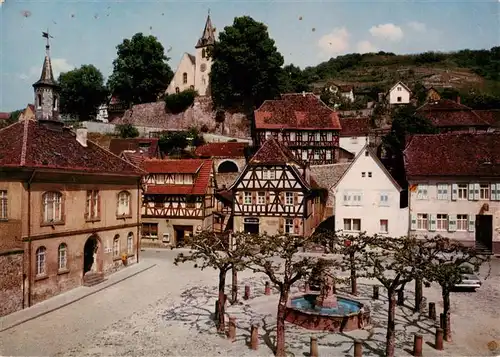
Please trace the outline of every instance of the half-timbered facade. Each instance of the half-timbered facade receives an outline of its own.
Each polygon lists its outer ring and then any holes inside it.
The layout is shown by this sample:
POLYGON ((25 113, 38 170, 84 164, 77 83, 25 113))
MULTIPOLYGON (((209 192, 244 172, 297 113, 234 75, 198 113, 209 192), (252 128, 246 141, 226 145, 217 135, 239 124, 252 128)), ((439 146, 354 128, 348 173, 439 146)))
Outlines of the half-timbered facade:
POLYGON ((310 174, 309 168, 294 157, 293 153, 273 138, 267 140, 264 144, 249 161, 237 180, 229 189, 233 198, 234 231, 243 231, 258 234, 266 233, 271 234, 283 233, 303 235, 309 235, 322 218, 324 203, 321 199, 317 186, 310 174))
POLYGON ((162 245, 181 246, 195 233, 212 227, 212 213, 214 206, 214 200, 213 195, 214 187, 213 164, 212 160, 192 159, 170 160, 143 160, 142 167, 148 174, 143 178, 144 192, 142 208, 142 242, 162 245))
POLYGON ((255 112, 255 127, 254 142, 255 146, 261 146, 268 139, 272 137, 287 146, 298 160, 312 164, 310 165, 333 164, 339 160, 339 133, 341 126, 337 113, 330 108, 312 93, 304 93, 302 94, 283 94, 279 100, 267 100, 255 112))

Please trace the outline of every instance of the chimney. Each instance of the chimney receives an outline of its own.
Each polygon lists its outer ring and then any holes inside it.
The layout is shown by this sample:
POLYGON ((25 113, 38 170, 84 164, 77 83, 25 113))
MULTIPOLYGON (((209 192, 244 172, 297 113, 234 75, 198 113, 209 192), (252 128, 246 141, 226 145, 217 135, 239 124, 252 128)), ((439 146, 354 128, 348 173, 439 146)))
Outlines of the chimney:
POLYGON ((304 97, 306 96, 306 92, 304 90, 302 93, 303 98, 304 97))
POLYGON ((87 132, 88 134, 87 128, 80 128, 76 130, 76 139, 83 147, 87 147, 87 132))
POLYGON ((457 103, 460 104, 461 104, 461 100, 460 96, 457 96, 457 103))

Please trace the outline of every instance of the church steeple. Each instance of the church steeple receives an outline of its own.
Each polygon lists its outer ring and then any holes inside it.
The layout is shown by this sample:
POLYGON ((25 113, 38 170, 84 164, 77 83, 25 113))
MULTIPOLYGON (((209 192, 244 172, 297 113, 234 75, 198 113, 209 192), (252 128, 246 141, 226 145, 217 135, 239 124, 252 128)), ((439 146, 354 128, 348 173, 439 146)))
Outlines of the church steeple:
POLYGON ((215 41, 215 29, 212 25, 211 19, 210 16, 210 10, 209 10, 204 29, 202 35, 198 41, 195 47, 196 48, 206 47, 207 46, 214 45, 215 41))
POLYGON ((48 32, 42 32, 42 36, 47 39, 46 48, 46 52, 42 68, 40 79, 33 84, 35 97, 35 120, 59 120, 59 105, 58 86, 54 78, 50 56, 50 44, 49 39, 53 37, 48 32))

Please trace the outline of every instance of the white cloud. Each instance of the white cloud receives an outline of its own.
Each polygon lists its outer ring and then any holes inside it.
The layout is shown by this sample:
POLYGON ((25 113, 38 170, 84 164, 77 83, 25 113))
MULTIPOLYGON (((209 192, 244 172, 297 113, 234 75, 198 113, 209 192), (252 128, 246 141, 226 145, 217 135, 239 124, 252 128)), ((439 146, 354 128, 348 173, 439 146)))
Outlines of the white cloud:
MULTIPOLYGON (((75 68, 75 66, 69 63, 66 59, 62 58, 52 58, 51 61, 52 67, 54 74, 54 78, 57 79, 60 73, 69 71, 75 68)), ((42 67, 43 61, 40 65, 31 67, 28 72, 19 74, 19 79, 26 80, 33 79, 38 77, 41 75, 42 67)))
POLYGON ((349 46, 349 40, 350 34, 344 26, 340 28, 336 28, 331 32, 323 36, 319 39, 317 44, 321 51, 323 55, 330 55, 344 53, 348 50, 349 46))
POLYGON ((408 23, 408 27, 417 32, 422 32, 422 33, 427 31, 426 25, 427 24, 416 21, 412 21, 408 23))
POLYGON ((396 42, 401 40, 404 35, 403 31, 400 27, 390 23, 387 24, 382 24, 375 26, 371 27, 369 31, 371 35, 377 38, 383 39, 396 42))
POLYGON ((369 41, 365 40, 357 43, 357 52, 362 54, 365 53, 373 52, 377 52, 377 48, 369 41))

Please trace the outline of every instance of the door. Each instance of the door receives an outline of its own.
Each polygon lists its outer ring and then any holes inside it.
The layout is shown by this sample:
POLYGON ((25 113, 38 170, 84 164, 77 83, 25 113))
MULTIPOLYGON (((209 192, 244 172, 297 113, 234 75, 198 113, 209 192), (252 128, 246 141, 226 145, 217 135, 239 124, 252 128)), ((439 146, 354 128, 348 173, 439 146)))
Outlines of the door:
POLYGON ((259 233, 259 223, 244 223, 244 231, 245 233, 256 234, 258 235, 259 233))
POLYGON ((175 236, 175 241, 176 247, 181 247, 187 244, 189 239, 192 236, 193 232, 193 227, 191 226, 178 226, 174 225, 173 228, 174 228, 175 236))
POLYGON ((485 246, 487 249, 492 250, 493 228, 493 215, 476 215, 476 222, 475 237, 476 243, 479 243, 485 246))

